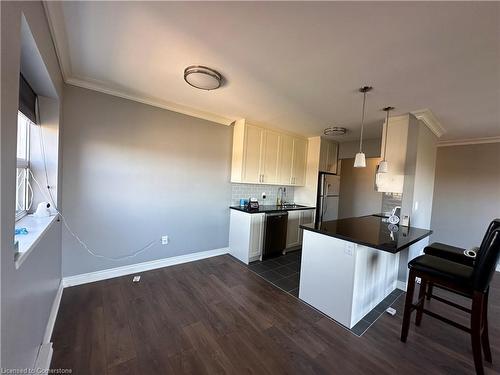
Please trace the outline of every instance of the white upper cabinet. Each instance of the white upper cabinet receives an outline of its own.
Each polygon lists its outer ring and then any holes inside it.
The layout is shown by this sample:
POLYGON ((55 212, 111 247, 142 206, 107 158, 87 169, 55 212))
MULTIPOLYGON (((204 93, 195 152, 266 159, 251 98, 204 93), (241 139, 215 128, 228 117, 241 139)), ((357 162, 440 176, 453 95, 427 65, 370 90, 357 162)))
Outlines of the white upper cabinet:
POLYGON ((281 138, 280 157, 279 180, 279 184, 286 185, 290 185, 292 182, 292 170, 294 154, 294 138, 284 134, 281 138))
POLYGON ((264 132, 262 128, 250 125, 245 126, 245 139, 246 147, 244 147, 244 158, 243 179, 244 181, 257 183, 261 182, 262 176, 261 170, 264 132))
POLYGON ((245 120, 239 120, 234 123, 231 181, 236 182, 263 184, 300 185, 305 185, 305 179, 307 152, 307 139, 272 130, 267 129, 246 123, 245 120))
POLYGON ((307 164, 307 140, 302 138, 293 138, 293 152, 292 173, 292 177, 291 184, 301 186, 305 185, 306 170, 307 164))
POLYGON ((278 183, 278 173, 280 168, 279 164, 280 138, 280 134, 276 132, 268 130, 264 130, 263 154, 262 158, 261 179, 260 183, 265 183, 274 184, 278 183))
POLYGON ((335 142, 323 139, 321 139, 320 154, 320 160, 319 171, 322 172, 337 173, 338 144, 335 142))

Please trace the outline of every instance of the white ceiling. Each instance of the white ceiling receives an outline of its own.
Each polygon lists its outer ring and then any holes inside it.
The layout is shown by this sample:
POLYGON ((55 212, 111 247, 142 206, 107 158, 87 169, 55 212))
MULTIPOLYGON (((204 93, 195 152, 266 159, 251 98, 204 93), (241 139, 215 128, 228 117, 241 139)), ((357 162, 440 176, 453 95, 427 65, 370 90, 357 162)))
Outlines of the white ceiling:
POLYGON ((375 86, 367 101, 367 138, 378 137, 384 114, 379 109, 387 105, 396 106, 395 115, 429 107, 447 131, 441 139, 448 140, 500 136, 500 3, 447 2, 439 3, 393 2, 389 3, 265 2, 202 3, 186 2, 81 2, 45 3, 65 78, 68 83, 86 86, 227 123, 238 118, 311 136, 320 134, 329 125, 346 126, 350 131, 344 139, 358 139, 362 99, 356 88, 366 84, 375 86), (221 72, 228 81, 221 89, 209 92, 194 89, 183 81, 183 68, 194 64, 206 65, 221 72))

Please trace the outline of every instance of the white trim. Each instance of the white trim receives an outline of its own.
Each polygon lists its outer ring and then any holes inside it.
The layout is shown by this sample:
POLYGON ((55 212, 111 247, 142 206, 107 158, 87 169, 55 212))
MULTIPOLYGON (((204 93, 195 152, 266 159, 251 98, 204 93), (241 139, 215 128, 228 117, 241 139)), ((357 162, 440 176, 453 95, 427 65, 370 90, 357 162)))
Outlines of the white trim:
POLYGON ((47 373, 50 368, 50 365, 53 352, 52 343, 45 343, 40 346, 35 363, 34 368, 37 374, 43 374, 47 373))
POLYGON ((494 137, 474 138, 464 139, 458 140, 454 140, 442 141, 438 142, 437 146, 440 147, 454 146, 465 145, 482 144, 495 143, 499 143, 500 141, 500 136, 492 136, 494 137))
POLYGON ((55 297, 50 311, 49 317, 46 328, 43 340, 43 344, 50 343, 51 338, 56 319, 60 304, 63 292, 63 281, 61 280, 55 297))
POLYGON ((229 253, 229 247, 199 252, 151 261, 125 266, 119 267, 67 277, 63 277, 63 287, 68 287, 99 281, 122 276, 170 266, 194 261, 221 255, 229 253))
POLYGON ((405 282, 398 280, 397 280, 396 284, 396 288, 399 289, 406 291, 407 289, 407 287, 406 282, 405 282))
POLYGON ((16 270, 19 269, 28 256, 41 240, 52 225, 57 222, 58 214, 48 217, 42 217, 38 218, 33 215, 27 215, 16 222, 15 226, 20 228, 25 226, 28 230, 28 234, 15 236, 15 240, 18 244, 17 251, 15 255, 15 266, 16 270))
POLYGON ((191 107, 181 105, 176 103, 165 101, 160 99, 152 98, 142 95, 125 91, 111 88, 105 83, 94 80, 77 78, 73 77, 69 77, 64 81, 68 84, 104 93, 110 95, 126 99, 179 113, 198 118, 221 124, 228 126, 232 124, 235 120, 231 119, 211 113, 195 109, 191 107))
POLYGON ((68 46, 67 35, 64 22, 64 16, 61 3, 56 1, 42 1, 52 40, 61 71, 64 80, 65 82, 70 75, 72 70, 68 50, 68 46))
POLYGON ((421 121, 439 138, 447 131, 445 129, 430 109, 422 109, 410 112, 421 121))

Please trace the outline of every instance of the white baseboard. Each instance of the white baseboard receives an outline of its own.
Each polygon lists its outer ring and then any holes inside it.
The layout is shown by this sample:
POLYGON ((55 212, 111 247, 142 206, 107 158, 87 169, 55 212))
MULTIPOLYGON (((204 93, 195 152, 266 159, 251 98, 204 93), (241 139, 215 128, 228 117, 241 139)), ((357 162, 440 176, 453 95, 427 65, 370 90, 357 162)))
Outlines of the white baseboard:
POLYGON ((46 373, 50 369, 50 365, 53 352, 52 342, 50 342, 61 300, 63 291, 63 284, 62 280, 61 280, 55 297, 50 311, 48 320, 42 343, 39 349, 35 363, 35 367, 34 368, 37 373, 46 373))
POLYGON ((396 286, 399 289, 406 291, 407 289, 407 287, 406 282, 405 282, 398 280, 396 286))
POLYGON ((43 344, 40 346, 34 368, 35 372, 33 373, 45 374, 49 372, 52 355, 53 353, 52 343, 48 342, 43 344))
POLYGON ((42 345, 45 344, 50 343, 51 338, 56 319, 63 292, 63 282, 62 279, 59 285, 58 290, 52 305, 44 336, 43 340, 42 345))
POLYGON ((167 258, 114 268, 72 276, 66 277, 63 278, 63 287, 68 287, 99 281, 122 276, 155 269, 194 261, 229 253, 229 247, 199 252, 167 258))

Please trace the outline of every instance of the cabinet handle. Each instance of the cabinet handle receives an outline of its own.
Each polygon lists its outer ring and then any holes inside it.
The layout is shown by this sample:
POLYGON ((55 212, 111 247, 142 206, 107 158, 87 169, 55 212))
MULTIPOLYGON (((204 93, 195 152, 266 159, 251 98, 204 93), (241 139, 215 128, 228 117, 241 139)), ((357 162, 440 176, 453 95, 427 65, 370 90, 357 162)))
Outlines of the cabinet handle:
POLYGON ((264 174, 262 174, 262 178, 261 182, 264 182, 264 174))

